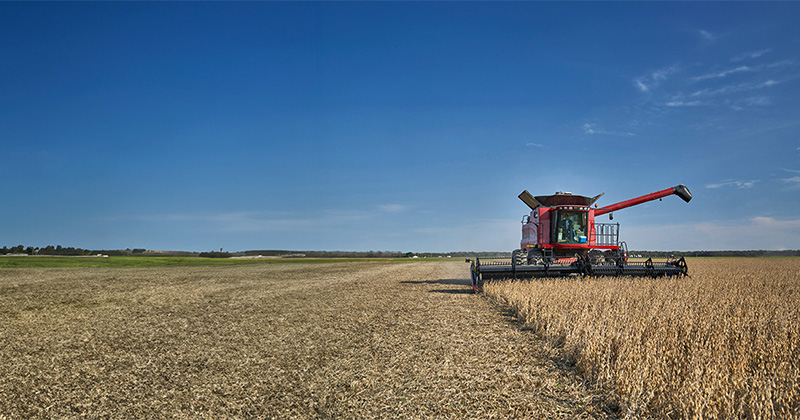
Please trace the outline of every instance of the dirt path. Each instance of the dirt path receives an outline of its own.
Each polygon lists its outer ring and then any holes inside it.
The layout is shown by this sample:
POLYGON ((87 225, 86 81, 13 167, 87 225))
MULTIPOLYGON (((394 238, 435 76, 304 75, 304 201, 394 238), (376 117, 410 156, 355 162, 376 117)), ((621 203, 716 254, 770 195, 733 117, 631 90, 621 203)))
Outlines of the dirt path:
POLYGON ((271 264, 224 267, 94 270, 0 270, 0 411, 0 419, 24 417, 207 418, 606 418, 602 401, 584 388, 568 369, 560 368, 538 341, 482 297, 470 294, 467 266, 462 262, 430 263, 366 263, 301 265, 271 264))

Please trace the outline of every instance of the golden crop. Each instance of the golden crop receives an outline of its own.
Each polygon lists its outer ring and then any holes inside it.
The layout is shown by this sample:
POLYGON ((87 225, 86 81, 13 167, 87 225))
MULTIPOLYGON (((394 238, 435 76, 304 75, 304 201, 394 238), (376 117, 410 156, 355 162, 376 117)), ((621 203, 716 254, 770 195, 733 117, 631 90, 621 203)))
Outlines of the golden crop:
POLYGON ((693 260, 689 262, 691 278, 578 278, 496 282, 485 285, 486 293, 509 305, 532 329, 572 356, 579 372, 588 380, 614 394, 628 417, 654 416, 664 418, 800 418, 800 259, 793 258, 693 260))

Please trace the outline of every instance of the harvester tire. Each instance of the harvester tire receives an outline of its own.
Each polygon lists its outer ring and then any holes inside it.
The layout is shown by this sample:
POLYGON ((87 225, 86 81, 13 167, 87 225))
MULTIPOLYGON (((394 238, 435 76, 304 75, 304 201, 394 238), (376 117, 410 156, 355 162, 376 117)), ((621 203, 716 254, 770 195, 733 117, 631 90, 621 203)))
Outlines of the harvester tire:
POLYGON ((514 262, 514 265, 526 265, 527 263, 527 250, 517 249, 519 250, 514 250, 512 253, 512 258, 514 262))

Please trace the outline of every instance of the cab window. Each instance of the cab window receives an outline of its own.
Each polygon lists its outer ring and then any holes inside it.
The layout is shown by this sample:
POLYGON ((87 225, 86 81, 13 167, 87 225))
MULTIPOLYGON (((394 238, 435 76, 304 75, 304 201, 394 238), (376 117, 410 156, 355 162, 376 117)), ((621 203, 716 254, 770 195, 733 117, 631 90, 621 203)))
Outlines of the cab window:
POLYGON ((587 232, 587 224, 588 212, 582 211, 558 211, 555 229, 556 242, 566 244, 586 244, 588 239, 587 232))

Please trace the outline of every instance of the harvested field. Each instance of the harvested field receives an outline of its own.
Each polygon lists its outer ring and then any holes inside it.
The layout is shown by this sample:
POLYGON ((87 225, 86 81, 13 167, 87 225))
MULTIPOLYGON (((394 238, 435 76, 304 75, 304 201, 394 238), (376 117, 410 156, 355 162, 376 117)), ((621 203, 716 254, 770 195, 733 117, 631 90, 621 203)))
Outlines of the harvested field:
POLYGON ((604 418, 614 415, 601 396, 588 389, 561 357, 486 299, 470 294, 467 266, 462 262, 369 263, 259 264, 198 267, 81 268, 0 268, 0 418, 518 418, 604 418))
POLYGON ((691 278, 653 279, 647 278, 555 279, 527 282, 499 282, 485 285, 486 294, 509 306, 532 330, 573 358, 580 373, 588 380, 611 391, 627 417, 637 418, 647 416, 662 418, 800 418, 800 258, 732 258, 689 261, 691 278))

